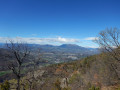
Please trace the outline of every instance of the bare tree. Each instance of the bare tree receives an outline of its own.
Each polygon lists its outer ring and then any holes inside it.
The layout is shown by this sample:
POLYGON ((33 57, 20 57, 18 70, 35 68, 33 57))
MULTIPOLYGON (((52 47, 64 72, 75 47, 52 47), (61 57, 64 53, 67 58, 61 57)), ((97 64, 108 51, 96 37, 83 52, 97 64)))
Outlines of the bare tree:
POLYGON ((9 69, 12 70, 12 71, 15 75, 17 79, 17 88, 15 89, 20 90, 20 81, 21 77, 22 73, 21 75, 22 68, 22 64, 23 66, 24 61, 26 58, 30 53, 29 49, 28 48, 27 44, 21 43, 22 42, 18 43, 20 42, 14 43, 14 41, 10 40, 10 43, 6 43, 7 48, 10 50, 11 54, 9 56, 13 57, 13 62, 11 62, 8 66, 9 69))
MULTIPOLYGON (((112 28, 110 29, 106 28, 108 29, 101 31, 95 41, 103 51, 108 52, 110 56, 111 56, 120 63, 120 30, 116 28, 112 28)), ((117 71, 118 70, 117 66, 115 66, 112 62, 111 65, 115 71, 117 76, 118 76, 118 79, 120 79, 117 71)))
POLYGON ((120 56, 119 58, 120 54, 120 30, 116 28, 112 29, 111 27, 111 29, 107 29, 103 31, 100 32, 98 36, 98 39, 97 37, 95 41, 100 47, 101 48, 104 50, 105 50, 111 54, 116 60, 120 61, 120 56))

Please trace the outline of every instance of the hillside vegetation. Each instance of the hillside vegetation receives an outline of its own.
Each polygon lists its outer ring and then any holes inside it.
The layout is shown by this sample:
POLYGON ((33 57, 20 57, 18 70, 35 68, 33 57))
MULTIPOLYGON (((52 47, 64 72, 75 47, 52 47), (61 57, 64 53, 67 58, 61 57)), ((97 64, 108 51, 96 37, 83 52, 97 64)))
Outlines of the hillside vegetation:
MULTIPOLYGON (((56 64, 41 68, 35 71, 32 71, 27 74, 22 78, 21 83, 21 90, 23 90, 23 88, 26 90, 118 90, 120 89, 120 85, 119 80, 116 73, 112 67, 111 64, 112 63, 119 67, 119 64, 111 57, 106 53, 102 53, 102 54, 88 57, 81 60, 76 61, 68 63, 66 63, 56 64)), ((14 79, 10 80, 9 79, 10 86, 11 88, 15 88, 16 80, 14 79)))
MULTIPOLYGON (((38 58, 40 59, 36 64, 41 67, 41 66, 45 66, 57 63, 68 62, 83 58, 91 55, 99 53, 97 49, 87 48, 81 47, 77 45, 71 44, 64 44, 60 46, 46 45, 31 44, 27 44, 28 48, 30 52, 29 57, 26 58, 23 63, 22 68, 22 72, 24 72, 28 70, 29 70, 30 67, 33 67, 34 63, 33 60, 38 60, 38 58), (37 52, 40 48, 40 53, 38 56, 38 52, 37 52)), ((7 47, 4 47, 7 45, 3 44, 0 44, 0 82, 2 82, 6 79, 8 80, 12 78, 14 78, 12 74, 11 73, 13 72, 9 71, 8 65, 9 66, 12 62, 16 67, 17 65, 16 58, 13 52, 7 47)), ((15 46, 17 46, 17 44, 18 43, 14 43, 15 46)), ((11 46, 10 42, 8 45, 11 46)), ((21 44, 23 43, 19 43, 18 45, 21 44)))

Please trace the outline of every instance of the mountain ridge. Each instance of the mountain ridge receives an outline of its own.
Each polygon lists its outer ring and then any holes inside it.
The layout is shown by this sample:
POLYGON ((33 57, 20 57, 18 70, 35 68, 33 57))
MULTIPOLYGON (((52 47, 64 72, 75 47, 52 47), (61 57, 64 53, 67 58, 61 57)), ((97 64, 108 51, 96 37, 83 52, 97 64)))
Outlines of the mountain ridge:
MULTIPOLYGON (((47 44, 43 45, 39 44, 27 44, 30 49, 34 51, 35 50, 39 48, 40 48, 42 52, 53 52, 58 53, 56 52, 64 53, 62 52, 67 53, 76 53, 87 54, 92 55, 100 53, 99 52, 98 48, 88 48, 84 47, 74 44, 63 44, 58 46, 47 44)), ((2 43, 0 43, 0 48, 5 48, 4 44, 2 43)))

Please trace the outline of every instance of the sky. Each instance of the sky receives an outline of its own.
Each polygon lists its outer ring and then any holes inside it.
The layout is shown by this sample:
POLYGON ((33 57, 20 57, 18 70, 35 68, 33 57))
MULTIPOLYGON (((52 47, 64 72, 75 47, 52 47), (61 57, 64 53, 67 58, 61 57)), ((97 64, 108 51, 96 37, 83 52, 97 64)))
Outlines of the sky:
POLYGON ((105 30, 107 28, 115 27, 120 28, 120 0, 0 0, 0 43, 4 42, 9 39, 18 40, 19 40, 30 43, 41 44, 51 44, 55 45, 68 44, 75 44, 86 47, 97 47, 97 45, 92 41, 97 35, 101 30, 105 30))

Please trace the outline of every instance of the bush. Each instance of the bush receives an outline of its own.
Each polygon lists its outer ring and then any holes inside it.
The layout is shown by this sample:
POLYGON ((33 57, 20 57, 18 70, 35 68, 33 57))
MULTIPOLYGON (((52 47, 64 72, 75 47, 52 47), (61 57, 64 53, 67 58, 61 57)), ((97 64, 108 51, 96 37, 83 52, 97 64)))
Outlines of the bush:
POLYGON ((4 83, 0 84, 0 89, 3 90, 10 90, 10 85, 8 81, 6 80, 4 83))
POLYGON ((56 89, 57 90, 61 90, 60 84, 61 84, 60 80, 58 78, 54 84, 56 89))
POLYGON ((92 87, 88 89, 90 90, 100 90, 100 88, 99 87, 92 86, 92 87))
POLYGON ((78 83, 81 78, 81 74, 80 73, 76 73, 72 75, 69 79, 69 84, 71 84, 75 82, 76 81, 78 81, 78 83))

